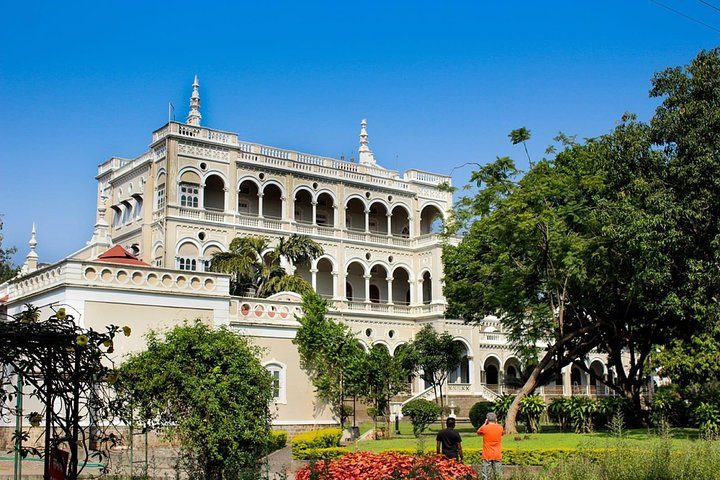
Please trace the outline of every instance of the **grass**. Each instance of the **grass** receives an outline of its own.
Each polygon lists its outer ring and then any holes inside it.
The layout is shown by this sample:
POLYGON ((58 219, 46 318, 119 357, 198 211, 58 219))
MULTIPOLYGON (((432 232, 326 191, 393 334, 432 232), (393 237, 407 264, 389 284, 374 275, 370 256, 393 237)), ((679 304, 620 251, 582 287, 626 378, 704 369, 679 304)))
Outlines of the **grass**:
MULTIPOLYGON (((592 448, 598 448, 607 447, 618 439, 608 432, 602 431, 586 434, 578 434, 573 432, 561 433, 554 431, 548 431, 552 428, 545 427, 546 432, 535 434, 528 434, 508 435, 503 438, 503 448, 533 449, 540 448, 571 448, 575 447, 592 448)), ((419 442, 412 434, 412 425, 408 422, 400 422, 400 436, 394 434, 395 426, 391 424, 391 439, 373 440, 356 442, 353 448, 363 451, 381 451, 389 449, 410 448, 417 448, 419 442)), ((645 445, 648 441, 659 438, 653 430, 643 429, 624 430, 622 437, 624 444, 630 447, 645 445)), ((670 434, 672 447, 681 447, 691 445, 698 435, 695 429, 671 429, 670 434)), ((459 424, 456 428, 463 438, 463 448, 482 448, 482 438, 476 435, 475 430, 470 424, 459 424)), ((433 448, 435 444, 435 435, 441 429, 437 423, 428 428, 422 437, 424 448, 433 448)), ((372 422, 360 426, 361 432, 366 431, 373 427, 372 422)))

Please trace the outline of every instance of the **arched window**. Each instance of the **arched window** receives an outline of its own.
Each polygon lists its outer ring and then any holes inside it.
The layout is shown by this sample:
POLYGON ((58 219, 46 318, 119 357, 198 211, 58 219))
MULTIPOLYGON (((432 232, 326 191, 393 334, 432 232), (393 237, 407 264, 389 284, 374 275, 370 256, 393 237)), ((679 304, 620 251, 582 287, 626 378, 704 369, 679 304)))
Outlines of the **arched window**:
POLYGON ((199 204, 199 185, 195 184, 185 183, 180 183, 180 206, 185 207, 198 208, 199 204))
POLYGON ((273 398, 276 403, 286 403, 286 370, 284 366, 278 362, 272 362, 265 365, 265 367, 271 375, 272 381, 272 392, 273 398))
POLYGON ((164 208, 165 204, 165 197, 166 187, 165 183, 166 179, 166 175, 162 172, 158 177, 157 181, 156 192, 156 198, 155 209, 158 210, 164 208))

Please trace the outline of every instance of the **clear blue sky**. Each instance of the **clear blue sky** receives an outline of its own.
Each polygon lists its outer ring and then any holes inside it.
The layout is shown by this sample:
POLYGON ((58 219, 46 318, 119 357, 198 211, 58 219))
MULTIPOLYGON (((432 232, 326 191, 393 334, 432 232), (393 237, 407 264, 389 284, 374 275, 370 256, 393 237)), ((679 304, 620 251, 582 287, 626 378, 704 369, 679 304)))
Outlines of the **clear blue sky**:
MULTIPOLYGON (((193 75, 200 76, 203 125, 239 133, 240 139, 337 158, 357 150, 360 119, 367 118, 371 147, 380 165, 402 171, 415 168, 444 173, 465 162, 489 162, 497 156, 510 155, 523 165, 524 151, 508 142, 508 131, 523 126, 531 129, 530 155, 539 159, 558 131, 587 138, 608 132, 626 110, 648 119, 656 105, 647 95, 653 73, 668 66, 686 65, 699 51, 720 45, 720 0, 615 0, 538 2, 436 1, 298 1, 206 2, 96 1, 10 2, 3 4, 3 26, 0 33, 0 213, 4 214, 3 246, 17 246, 16 264, 24 261, 32 222, 37 222, 40 261, 55 261, 81 247, 90 238, 95 217, 97 165, 114 156, 133 158, 147 149, 153 131, 167 122, 168 102, 175 104, 177 120, 185 120, 193 75)), ((469 166, 455 171, 454 184, 463 184, 471 171, 469 166)))

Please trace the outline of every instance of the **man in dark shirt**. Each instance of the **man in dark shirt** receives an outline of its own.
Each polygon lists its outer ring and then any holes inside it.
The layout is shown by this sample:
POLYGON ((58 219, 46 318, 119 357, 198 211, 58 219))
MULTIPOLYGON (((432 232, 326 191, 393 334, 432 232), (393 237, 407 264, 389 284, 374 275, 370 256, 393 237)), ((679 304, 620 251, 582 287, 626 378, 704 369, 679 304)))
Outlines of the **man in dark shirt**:
POLYGON ((456 422, 454 417, 448 418, 446 423, 447 427, 439 432, 436 437, 436 453, 438 454, 442 453, 445 457, 463 461, 462 442, 460 434, 456 431, 454 429, 456 422))

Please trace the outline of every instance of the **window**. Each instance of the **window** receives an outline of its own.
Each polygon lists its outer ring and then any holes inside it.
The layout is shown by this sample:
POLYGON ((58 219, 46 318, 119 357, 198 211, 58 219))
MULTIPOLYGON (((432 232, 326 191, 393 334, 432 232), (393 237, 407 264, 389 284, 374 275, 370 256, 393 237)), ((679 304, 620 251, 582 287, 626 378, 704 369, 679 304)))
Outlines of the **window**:
POLYGON ((181 183, 180 186, 180 203, 181 207, 185 207, 198 208, 199 204, 199 187, 197 184, 181 183))
POLYGON ((272 383, 272 390, 273 398, 276 403, 286 403, 286 369, 284 365, 276 361, 273 361, 265 365, 265 367, 271 375, 272 383))
POLYGON ((193 258, 179 257, 178 260, 178 270, 184 270, 197 271, 197 260, 193 258))
POLYGON ((156 257, 153 262, 153 265, 157 267, 163 267, 163 257, 156 257))
POLYGON ((158 210, 164 208, 165 204, 165 185, 164 183, 160 185, 158 185, 156 192, 156 210, 158 210))

